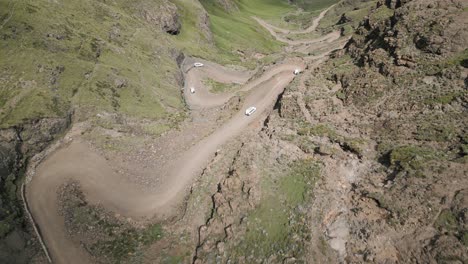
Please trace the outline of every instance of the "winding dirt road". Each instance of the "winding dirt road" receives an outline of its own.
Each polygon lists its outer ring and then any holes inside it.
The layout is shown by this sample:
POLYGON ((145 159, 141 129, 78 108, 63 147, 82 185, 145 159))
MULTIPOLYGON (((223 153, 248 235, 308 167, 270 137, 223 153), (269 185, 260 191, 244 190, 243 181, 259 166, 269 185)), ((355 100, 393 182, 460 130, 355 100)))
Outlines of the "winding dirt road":
POLYGON ((278 41, 289 44, 289 45, 294 46, 308 44, 312 44, 322 42, 328 42, 330 43, 338 39, 341 35, 339 31, 335 31, 321 37, 312 39, 296 40, 292 40, 287 37, 287 34, 304 34, 314 32, 318 26, 320 21, 326 14, 329 10, 336 5, 333 5, 321 12, 318 17, 314 19, 312 25, 306 29, 302 30, 292 31, 280 28, 270 24, 267 22, 257 17, 253 17, 258 23, 268 30, 271 35, 275 37, 278 41))
MULTIPOLYGON (((253 71, 235 71, 214 63, 201 60, 206 66, 197 68, 192 67, 194 59, 188 58, 183 65, 185 76, 184 91, 189 91, 190 87, 195 87, 196 93, 184 92, 185 99, 190 109, 208 109, 225 104, 235 94, 231 92, 220 94, 212 94, 203 84, 202 80, 208 77, 220 82, 229 83, 235 82, 242 85, 240 90, 247 92, 242 108, 229 120, 210 135, 204 138, 163 169, 170 173, 161 185, 150 191, 143 191, 113 169, 105 158, 88 146, 79 136, 47 157, 37 168, 33 178, 26 186, 26 198, 35 221, 40 228, 41 234, 54 263, 91 263, 89 256, 67 234, 63 216, 60 215, 57 191, 67 180, 74 180, 79 182, 87 200, 92 204, 99 204, 111 211, 135 219, 163 218, 174 214, 185 196, 190 183, 198 176, 220 147, 229 140, 243 132, 249 125, 262 119, 266 113, 272 106, 279 95, 294 78, 293 69, 305 69, 306 63, 300 58, 290 59, 269 68, 257 78, 252 79, 253 71), (246 116, 243 111, 250 106, 256 106, 257 112, 251 116, 246 116)), ((314 31, 325 11, 312 24, 314 31)), ((308 41, 308 43, 316 43, 327 39, 326 37, 308 41)), ((268 23, 257 20, 262 25, 268 29, 268 23)))

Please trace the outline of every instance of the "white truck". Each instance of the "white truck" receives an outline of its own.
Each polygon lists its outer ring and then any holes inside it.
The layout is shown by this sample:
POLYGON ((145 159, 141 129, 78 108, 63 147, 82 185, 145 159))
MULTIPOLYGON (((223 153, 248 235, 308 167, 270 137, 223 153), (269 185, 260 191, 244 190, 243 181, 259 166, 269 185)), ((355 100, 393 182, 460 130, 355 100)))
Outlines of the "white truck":
POLYGON ((256 107, 252 106, 248 108, 247 108, 245 112, 245 115, 249 116, 251 115, 257 110, 256 107))
POLYGON ((195 89, 196 88, 192 87, 191 86, 190 91, 192 94, 195 93, 195 89))
POLYGON ((194 65, 194 67, 203 67, 204 65, 204 64, 199 62, 195 62, 194 65))
POLYGON ((300 69, 299 69, 295 69, 293 73, 295 74, 293 75, 297 75, 302 72, 301 71, 300 69))

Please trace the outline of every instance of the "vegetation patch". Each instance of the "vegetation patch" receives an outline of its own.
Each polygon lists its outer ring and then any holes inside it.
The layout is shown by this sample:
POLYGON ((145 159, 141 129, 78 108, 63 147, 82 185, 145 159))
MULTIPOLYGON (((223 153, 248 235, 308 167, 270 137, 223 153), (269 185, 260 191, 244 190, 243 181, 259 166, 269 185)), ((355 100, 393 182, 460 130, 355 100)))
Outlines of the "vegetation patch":
POLYGON ((468 247, 468 231, 465 231, 462 236, 461 239, 462 244, 466 247, 468 247))
MULTIPOLYGON (((270 33, 260 26, 251 16, 258 16, 264 18, 277 18, 293 9, 291 5, 279 0, 260 0, 246 1, 240 0, 235 2, 238 8, 228 11, 215 1, 202 0, 201 2, 205 10, 209 13, 210 27, 217 50, 213 50, 213 47, 207 47, 202 50, 198 46, 186 48, 191 50, 205 58, 219 62, 241 64, 250 68, 255 68, 257 62, 253 57, 254 53, 270 54, 279 51, 284 44, 277 41, 270 35, 270 33), (244 60, 242 63, 241 58, 244 60)), ((198 24, 188 26, 193 28, 196 32, 198 24)), ((194 18, 199 15, 193 14, 194 18)), ((180 0, 178 2, 186 2, 180 0)), ((185 38, 182 34, 181 38, 185 38)), ((186 39, 188 41, 194 41, 186 39)))
POLYGON ((15 3, 12 10, 8 8, 0 9, 0 16, 5 17, 12 15, 2 29, 0 56, 5 59, 0 61, 0 76, 5 88, 0 93, 0 102, 4 109, 0 113, 1 126, 12 126, 31 119, 47 117, 64 117, 73 105, 75 111, 91 115, 101 112, 119 112, 133 117, 157 119, 164 118, 166 113, 166 106, 176 111, 184 106, 173 74, 178 70, 169 50, 171 40, 161 31, 157 30, 140 15, 138 9, 146 0, 128 2, 118 1, 111 2, 86 0, 79 3, 74 1, 67 0, 63 2, 51 4, 47 1, 28 1, 15 3), (159 55, 155 56, 155 49, 159 55))
POLYGON ((307 220, 305 212, 302 208, 311 198, 313 188, 320 175, 320 165, 316 162, 312 160, 299 160, 291 164, 288 172, 276 179, 269 178, 264 180, 262 184, 262 196, 260 204, 257 208, 250 212, 246 219, 247 231, 242 241, 236 246, 232 252, 239 256, 246 256, 250 255, 256 258, 262 258, 267 259, 274 256, 281 260, 287 257, 295 257, 300 259, 304 252, 304 246, 307 240, 310 239, 310 232, 307 226, 307 220), (289 252, 287 256, 283 254, 289 252))
MULTIPOLYGON (((366 142, 364 139, 347 137, 341 135, 332 127, 326 124, 321 124, 310 126, 306 123, 303 123, 297 130, 298 135, 303 136, 312 136, 327 137, 332 143, 337 143, 341 146, 343 150, 352 152, 358 155, 358 156, 362 156, 364 148, 366 142)), ((321 150, 329 149, 324 152, 326 153, 332 153, 330 148, 325 147, 327 146, 321 146, 318 150, 323 153, 321 150)))
POLYGON ((410 145, 394 148, 389 155, 390 166, 396 169, 396 171, 402 171, 406 172, 410 175, 416 176, 423 177, 422 171, 427 163, 432 160, 444 159, 444 155, 430 148, 410 145))
POLYGON ((460 98, 467 94, 465 93, 467 92, 459 91, 453 91, 455 92, 450 92, 440 95, 430 96, 432 97, 424 99, 424 104, 430 105, 434 105, 438 104, 445 105, 449 104, 456 100, 458 98, 460 98))
POLYGON ((380 7, 373 11, 370 15, 370 19, 373 21, 381 21, 387 19, 392 16, 393 16, 394 12, 395 11, 389 8, 384 5, 381 5, 380 7))
POLYGON ((323 137, 325 136, 330 138, 331 140, 336 139, 337 139, 338 135, 338 134, 335 129, 326 124, 320 124, 312 126, 309 126, 308 124, 304 124, 298 129, 297 133, 300 135, 311 135, 323 137))
POLYGON ((15 183, 16 179, 14 175, 10 174, 11 175, 7 176, 4 182, 0 182, 0 231, 0 239, 4 237, 11 231, 22 223, 22 219, 18 218, 22 213, 18 203, 16 195, 17 187, 15 183))
MULTIPOLYGON (((377 0, 370 1, 343 1, 339 2, 336 6, 329 11, 321 21, 318 27, 320 29, 323 31, 329 31, 338 29, 348 26, 346 27, 356 28, 366 15, 368 15, 372 7, 376 6, 377 0), (349 22, 337 25, 343 13, 349 20, 349 22)), ((353 30, 348 30, 348 33, 352 33, 353 30)))
POLYGON ((425 123, 420 125, 419 125, 416 133, 415 138, 419 140, 430 141, 447 142, 451 141, 455 139, 457 135, 457 129, 453 126, 449 124, 444 124, 442 125, 425 123))
POLYGON ((212 79, 208 78, 206 79, 204 79, 203 82, 205 85, 209 87, 210 92, 214 93, 218 93, 231 92, 236 90, 240 88, 240 85, 235 83, 226 83, 218 82, 212 79))
MULTIPOLYGON (((105 256, 109 256, 116 263, 120 263, 135 254, 145 246, 149 245, 161 239, 163 235, 163 231, 161 225, 157 224, 149 227, 143 230, 127 229, 123 231, 119 231, 118 233, 113 235, 113 239, 109 240, 101 240, 91 247, 101 254, 105 254, 105 256)), ((114 233, 118 227, 116 227, 107 224, 105 231, 108 235, 114 233)))
POLYGON ((346 95, 344 91, 342 90, 340 90, 335 93, 337 94, 335 94, 337 98, 341 100, 345 100, 346 99, 346 95))
POLYGON ((443 209, 437 218, 435 225, 436 228, 445 230, 449 231, 453 231, 457 229, 458 225, 458 222, 454 214, 448 209, 443 209))
POLYGON ((338 0, 312 0, 314 1, 306 0, 296 0, 298 1, 294 1, 296 5, 305 10, 306 11, 321 10, 326 8, 340 1, 338 0))
POLYGON ((83 246, 92 253, 92 255, 107 263, 135 263, 135 259, 141 254, 146 247, 163 238, 164 234, 161 224, 153 224, 143 228, 137 228, 128 223, 113 216, 100 207, 88 204, 77 183, 71 182, 64 186, 60 195, 66 227, 70 234, 80 240, 83 246))

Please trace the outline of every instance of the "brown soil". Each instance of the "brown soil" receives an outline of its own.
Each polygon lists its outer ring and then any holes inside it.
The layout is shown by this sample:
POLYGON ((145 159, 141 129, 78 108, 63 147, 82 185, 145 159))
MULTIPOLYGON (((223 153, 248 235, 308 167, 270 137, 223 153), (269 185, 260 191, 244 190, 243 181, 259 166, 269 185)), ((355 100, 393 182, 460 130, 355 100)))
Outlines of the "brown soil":
MULTIPOLYGON (((253 72, 232 70, 210 62, 200 60, 206 65, 200 68, 191 68, 195 59, 191 58, 187 59, 183 66, 185 73, 185 92, 192 86, 197 88, 194 94, 183 92, 191 111, 192 122, 186 122, 178 132, 169 132, 145 147, 140 151, 135 150, 127 155, 103 152, 81 136, 83 130, 81 124, 76 124, 65 138, 66 143, 46 158, 37 168, 35 175, 27 185, 26 195, 31 211, 55 263, 89 263, 92 259, 67 234, 64 218, 59 212, 61 203, 57 192, 63 184, 71 180, 78 182, 86 201, 127 218, 140 222, 169 219, 178 214, 191 185, 198 176, 202 174, 219 149, 236 136, 243 135, 252 127, 260 127, 280 95, 294 79, 293 70, 298 68, 302 70, 307 66, 314 68, 320 64, 329 51, 306 61, 296 58, 286 60, 263 70, 257 78, 251 79, 253 72), (213 94, 203 85, 202 79, 207 77, 226 83, 237 82, 243 85, 241 89, 246 95, 240 103, 236 112, 232 113, 233 109, 221 107, 235 97, 235 93, 213 94), (222 114, 222 110, 231 111, 230 118, 220 125, 215 122, 222 114), (248 106, 256 106, 257 110, 255 114, 249 117, 245 116, 244 111, 248 106), (196 124, 200 118, 205 118, 206 124, 196 124), (207 116, 205 112, 215 112, 207 116), (134 157, 139 159, 135 163, 134 157)), ((338 38, 339 34, 335 32, 320 38, 299 42, 285 41, 292 46, 300 44, 311 45, 326 41, 331 42, 338 38)), ((346 230, 339 229, 336 234, 336 250, 341 251, 343 242, 340 237, 346 236, 346 230)), ((268 29, 277 39, 281 40, 265 21, 258 20, 260 24, 268 29)), ((314 30, 323 14, 309 30, 314 30)), ((349 188, 350 181, 347 179, 345 188, 349 188)), ((346 167, 342 170, 355 170, 346 167)))

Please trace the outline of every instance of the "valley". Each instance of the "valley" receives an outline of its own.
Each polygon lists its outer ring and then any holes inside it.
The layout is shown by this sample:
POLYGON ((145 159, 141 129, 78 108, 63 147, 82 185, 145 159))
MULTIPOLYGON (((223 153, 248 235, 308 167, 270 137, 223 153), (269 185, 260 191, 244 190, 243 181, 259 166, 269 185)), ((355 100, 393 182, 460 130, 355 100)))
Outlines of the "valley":
POLYGON ((468 37, 466 16, 467 2, 458 1, 452 6, 443 0, 341 1, 292 1, 270 0, 168 1, 88 1, 86 9, 68 1, 3 2, 2 49, 0 56, 11 59, 17 52, 19 59, 2 61, 1 122, 0 138, 2 207, 7 213, 0 213, 1 261, 8 263, 442 263, 467 260, 466 222, 467 156, 466 79, 466 41, 468 37), (251 105, 257 108, 251 116, 244 113, 251 105), (39 16, 54 7, 54 15, 39 16), (82 20, 83 13, 95 14, 82 20))

